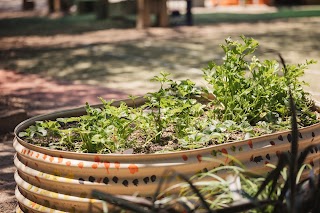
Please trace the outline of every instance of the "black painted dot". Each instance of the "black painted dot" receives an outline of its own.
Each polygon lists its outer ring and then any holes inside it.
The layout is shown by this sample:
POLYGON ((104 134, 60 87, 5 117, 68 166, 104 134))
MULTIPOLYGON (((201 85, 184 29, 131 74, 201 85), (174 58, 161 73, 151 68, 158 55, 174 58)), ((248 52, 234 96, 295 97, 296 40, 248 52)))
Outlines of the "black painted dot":
POLYGON ((283 139, 282 135, 279 135, 278 138, 279 140, 283 141, 283 139))
POLYGON ((302 138, 304 137, 302 135, 300 131, 299 133, 299 137, 302 138))
POLYGON ((312 137, 315 137, 315 133, 313 131, 312 133, 312 137))
POLYGON ((314 152, 313 148, 312 150, 311 148, 310 153, 313 154, 314 152))
POLYGON ((79 178, 79 182, 80 184, 84 184, 84 179, 83 178, 79 178))
POLYGON ((110 178, 106 177, 103 179, 103 183, 108 184, 109 183, 109 179, 110 178))
POLYGON ((154 182, 156 181, 156 176, 154 175, 151 176, 151 181, 154 182))
POLYGON ((146 185, 149 181, 149 177, 145 177, 143 180, 146 185))
POLYGON ((205 168, 204 167, 203 172, 208 172, 208 170, 209 169, 205 168))
POLYGON ((267 154, 266 157, 269 161, 271 158, 269 154, 267 154))
POLYGON ((89 179, 90 182, 95 182, 95 178, 92 176, 90 176, 89 179))
POLYGON ((126 187, 128 187, 129 183, 127 180, 125 180, 121 183, 126 187))
POLYGON ((113 182, 118 183, 118 179, 119 181, 118 177, 115 176, 112 178, 113 182))
POLYGON ((135 179, 131 182, 136 186, 138 186, 139 182, 139 180, 137 179, 135 179))
POLYGON ((292 142, 292 136, 293 135, 289 134, 287 136, 288 141, 291 142, 292 142))
POLYGON ((318 148, 317 145, 314 149, 316 153, 320 150, 318 148))

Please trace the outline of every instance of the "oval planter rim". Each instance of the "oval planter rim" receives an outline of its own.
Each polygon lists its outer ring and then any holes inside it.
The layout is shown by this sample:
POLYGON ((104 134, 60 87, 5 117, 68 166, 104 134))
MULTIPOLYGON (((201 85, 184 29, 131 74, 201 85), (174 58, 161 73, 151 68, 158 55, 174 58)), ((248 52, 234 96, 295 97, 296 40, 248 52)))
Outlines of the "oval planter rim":
MULTIPOLYGON (((144 153, 131 154, 109 153, 110 154, 87 153, 80 153, 76 152, 51 149, 44 147, 34 145, 25 141, 18 136, 19 132, 32 124, 36 121, 39 121, 52 118, 58 118, 68 114, 76 114, 73 116, 82 116, 85 112, 85 105, 80 107, 73 108, 71 109, 61 110, 32 117, 20 123, 15 127, 14 132, 15 139, 20 143, 27 148, 31 149, 35 149, 45 153, 54 151, 55 153, 63 155, 64 154, 69 154, 71 153, 78 156, 85 156, 89 157, 102 156, 108 156, 124 158, 133 158, 141 156, 150 155, 156 156, 175 155, 180 155, 190 153, 195 153, 200 152, 213 147, 223 147, 227 145, 231 146, 234 144, 243 143, 252 140, 260 140, 271 136, 278 135, 287 134, 291 132, 291 130, 285 130, 259 136, 247 139, 234 141, 215 145, 211 145, 207 147, 204 147, 196 149, 177 151, 173 151, 162 153, 158 153, 142 154, 144 153)), ((133 101, 130 99, 124 99, 113 102, 113 105, 118 106, 122 102, 132 105, 133 101)), ((306 129, 314 128, 320 126, 320 120, 319 123, 314 124, 306 127, 299 128, 300 131, 306 129)), ((135 100, 135 104, 138 105, 144 102, 146 100, 142 97, 140 97, 135 100)), ((317 111, 320 112, 320 102, 315 101, 315 106, 317 111)), ((102 104, 92 105, 95 108, 104 106, 102 104)))

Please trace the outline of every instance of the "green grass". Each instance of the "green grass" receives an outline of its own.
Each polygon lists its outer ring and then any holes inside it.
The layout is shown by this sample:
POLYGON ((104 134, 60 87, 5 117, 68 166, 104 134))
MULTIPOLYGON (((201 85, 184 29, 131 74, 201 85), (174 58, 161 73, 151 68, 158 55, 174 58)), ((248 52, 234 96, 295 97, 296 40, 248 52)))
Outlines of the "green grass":
MULTIPOLYGON (((71 15, 60 18, 38 17, 24 17, 0 19, 0 37, 11 36, 19 36, 38 35, 43 36, 61 34, 77 34, 92 31, 115 28, 135 28, 135 16, 133 15, 117 17, 112 17, 105 20, 96 20, 95 14, 90 14, 88 15, 71 15)), ((273 13, 249 14, 225 13, 194 14, 194 21, 195 25, 203 25, 221 23, 230 23, 249 22, 266 21, 280 19, 320 16, 320 6, 315 6, 311 8, 296 7, 292 8, 279 8, 277 12, 273 13)))
POLYGON ((198 14, 194 15, 195 25, 201 24, 209 24, 225 22, 229 23, 248 22, 266 21, 278 19, 296 18, 307 17, 313 17, 320 16, 320 7, 316 6, 311 10, 309 9, 283 8, 279 8, 277 12, 272 13, 250 14, 240 13, 242 14, 232 13, 218 13, 202 14, 198 14))
POLYGON ((76 34, 83 33, 89 31, 93 31, 114 28, 131 28, 135 26, 134 20, 127 18, 117 18, 115 17, 104 20, 96 20, 95 14, 90 14, 88 15, 74 15, 66 16, 61 18, 37 17, 28 17, 14 18, 0 19, 0 36, 20 36, 37 35, 44 36, 60 34, 76 34))

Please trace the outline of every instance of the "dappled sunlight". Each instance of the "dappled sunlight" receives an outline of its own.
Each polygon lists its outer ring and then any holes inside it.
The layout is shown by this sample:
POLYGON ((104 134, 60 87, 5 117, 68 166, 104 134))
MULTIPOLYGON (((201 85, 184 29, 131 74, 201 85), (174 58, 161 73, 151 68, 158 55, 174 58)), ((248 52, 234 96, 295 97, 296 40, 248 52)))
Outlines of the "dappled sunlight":
POLYGON ((34 115, 66 108, 82 106, 87 102, 91 104, 97 104, 101 102, 97 97, 102 97, 106 99, 120 99, 127 98, 127 94, 122 91, 111 88, 107 86, 103 87, 78 84, 66 81, 52 81, 44 78, 40 78, 36 75, 25 75, 6 70, 0 70, 0 85, 1 95, 5 97, 7 96, 19 98, 24 104, 28 105, 28 113, 30 117, 34 115), (32 99, 32 102, 28 101, 32 99))

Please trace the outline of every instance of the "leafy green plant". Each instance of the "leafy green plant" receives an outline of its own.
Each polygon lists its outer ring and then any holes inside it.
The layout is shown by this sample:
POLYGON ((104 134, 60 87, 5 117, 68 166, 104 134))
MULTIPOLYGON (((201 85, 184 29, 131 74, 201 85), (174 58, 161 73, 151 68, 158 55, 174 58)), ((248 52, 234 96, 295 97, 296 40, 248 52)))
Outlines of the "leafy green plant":
POLYGON ((309 125, 315 122, 314 116, 310 112, 310 107, 312 104, 308 97, 308 93, 304 91, 302 86, 306 84, 298 79, 303 75, 307 65, 314 63, 314 61, 307 61, 306 64, 292 65, 287 66, 286 70, 280 67, 278 62, 274 60, 266 60, 262 62, 255 56, 247 59, 258 48, 258 42, 251 38, 242 37, 244 44, 232 40, 228 38, 225 45, 221 45, 225 53, 223 64, 219 65, 212 63, 204 70, 205 78, 212 87, 212 93, 216 96, 215 104, 222 104, 224 107, 218 107, 214 109, 219 119, 226 120, 232 120, 238 123, 248 121, 251 125, 255 125, 259 122, 264 121, 272 123, 277 123, 287 120, 290 115, 288 108, 288 93, 289 87, 292 91, 293 96, 297 101, 297 108, 299 116, 299 124, 303 126, 309 125))
POLYGON ((298 126, 296 116, 296 111, 292 96, 290 99, 292 134, 291 150, 290 153, 281 153, 277 166, 269 165, 274 168, 266 177, 249 173, 239 161, 231 156, 229 156, 237 165, 233 166, 227 165, 218 167, 206 172, 202 172, 190 179, 175 171, 167 171, 165 178, 162 178, 152 200, 130 196, 117 196, 93 190, 92 195, 96 198, 120 207, 121 210, 130 210, 136 212, 208 212, 226 213, 247 212, 270 212, 293 213, 297 212, 310 213, 314 213, 319 211, 320 185, 320 173, 316 178, 315 173, 310 165, 303 163, 310 152, 314 149, 319 149, 320 147, 315 145, 310 146, 305 149, 299 154, 298 151, 298 126), (162 189, 165 182, 178 178, 181 180, 178 184, 164 190, 162 189), (307 178, 301 179, 302 173, 306 173, 306 167, 310 172, 307 178))
POLYGON ((212 62, 207 68, 203 70, 204 78, 209 84, 204 88, 200 88, 189 79, 178 81, 171 79, 169 73, 162 72, 151 80, 160 83, 159 91, 148 93, 145 97, 145 104, 136 106, 135 97, 130 96, 134 106, 129 106, 124 103, 114 107, 113 102, 101 99, 103 107, 97 108, 86 105, 86 115, 72 118, 59 118, 55 121, 46 121, 38 122, 24 131, 19 133, 19 137, 24 137, 31 143, 52 148, 78 152, 101 153, 148 153, 195 149, 221 143, 245 139, 290 128, 290 119, 291 113, 288 109, 289 104, 288 91, 291 90, 293 98, 297 100, 297 122, 300 127, 311 125, 317 122, 316 113, 311 110, 313 103, 309 98, 308 93, 303 90, 304 83, 300 79, 308 65, 315 62, 308 60, 305 64, 295 65, 286 65, 280 54, 283 64, 282 68, 276 60, 269 60, 261 61, 253 55, 258 46, 258 42, 253 39, 242 36, 242 42, 226 39, 226 44, 221 46, 226 53, 222 64, 218 65, 212 62), (49 137, 52 142, 46 142, 45 137, 49 137))

